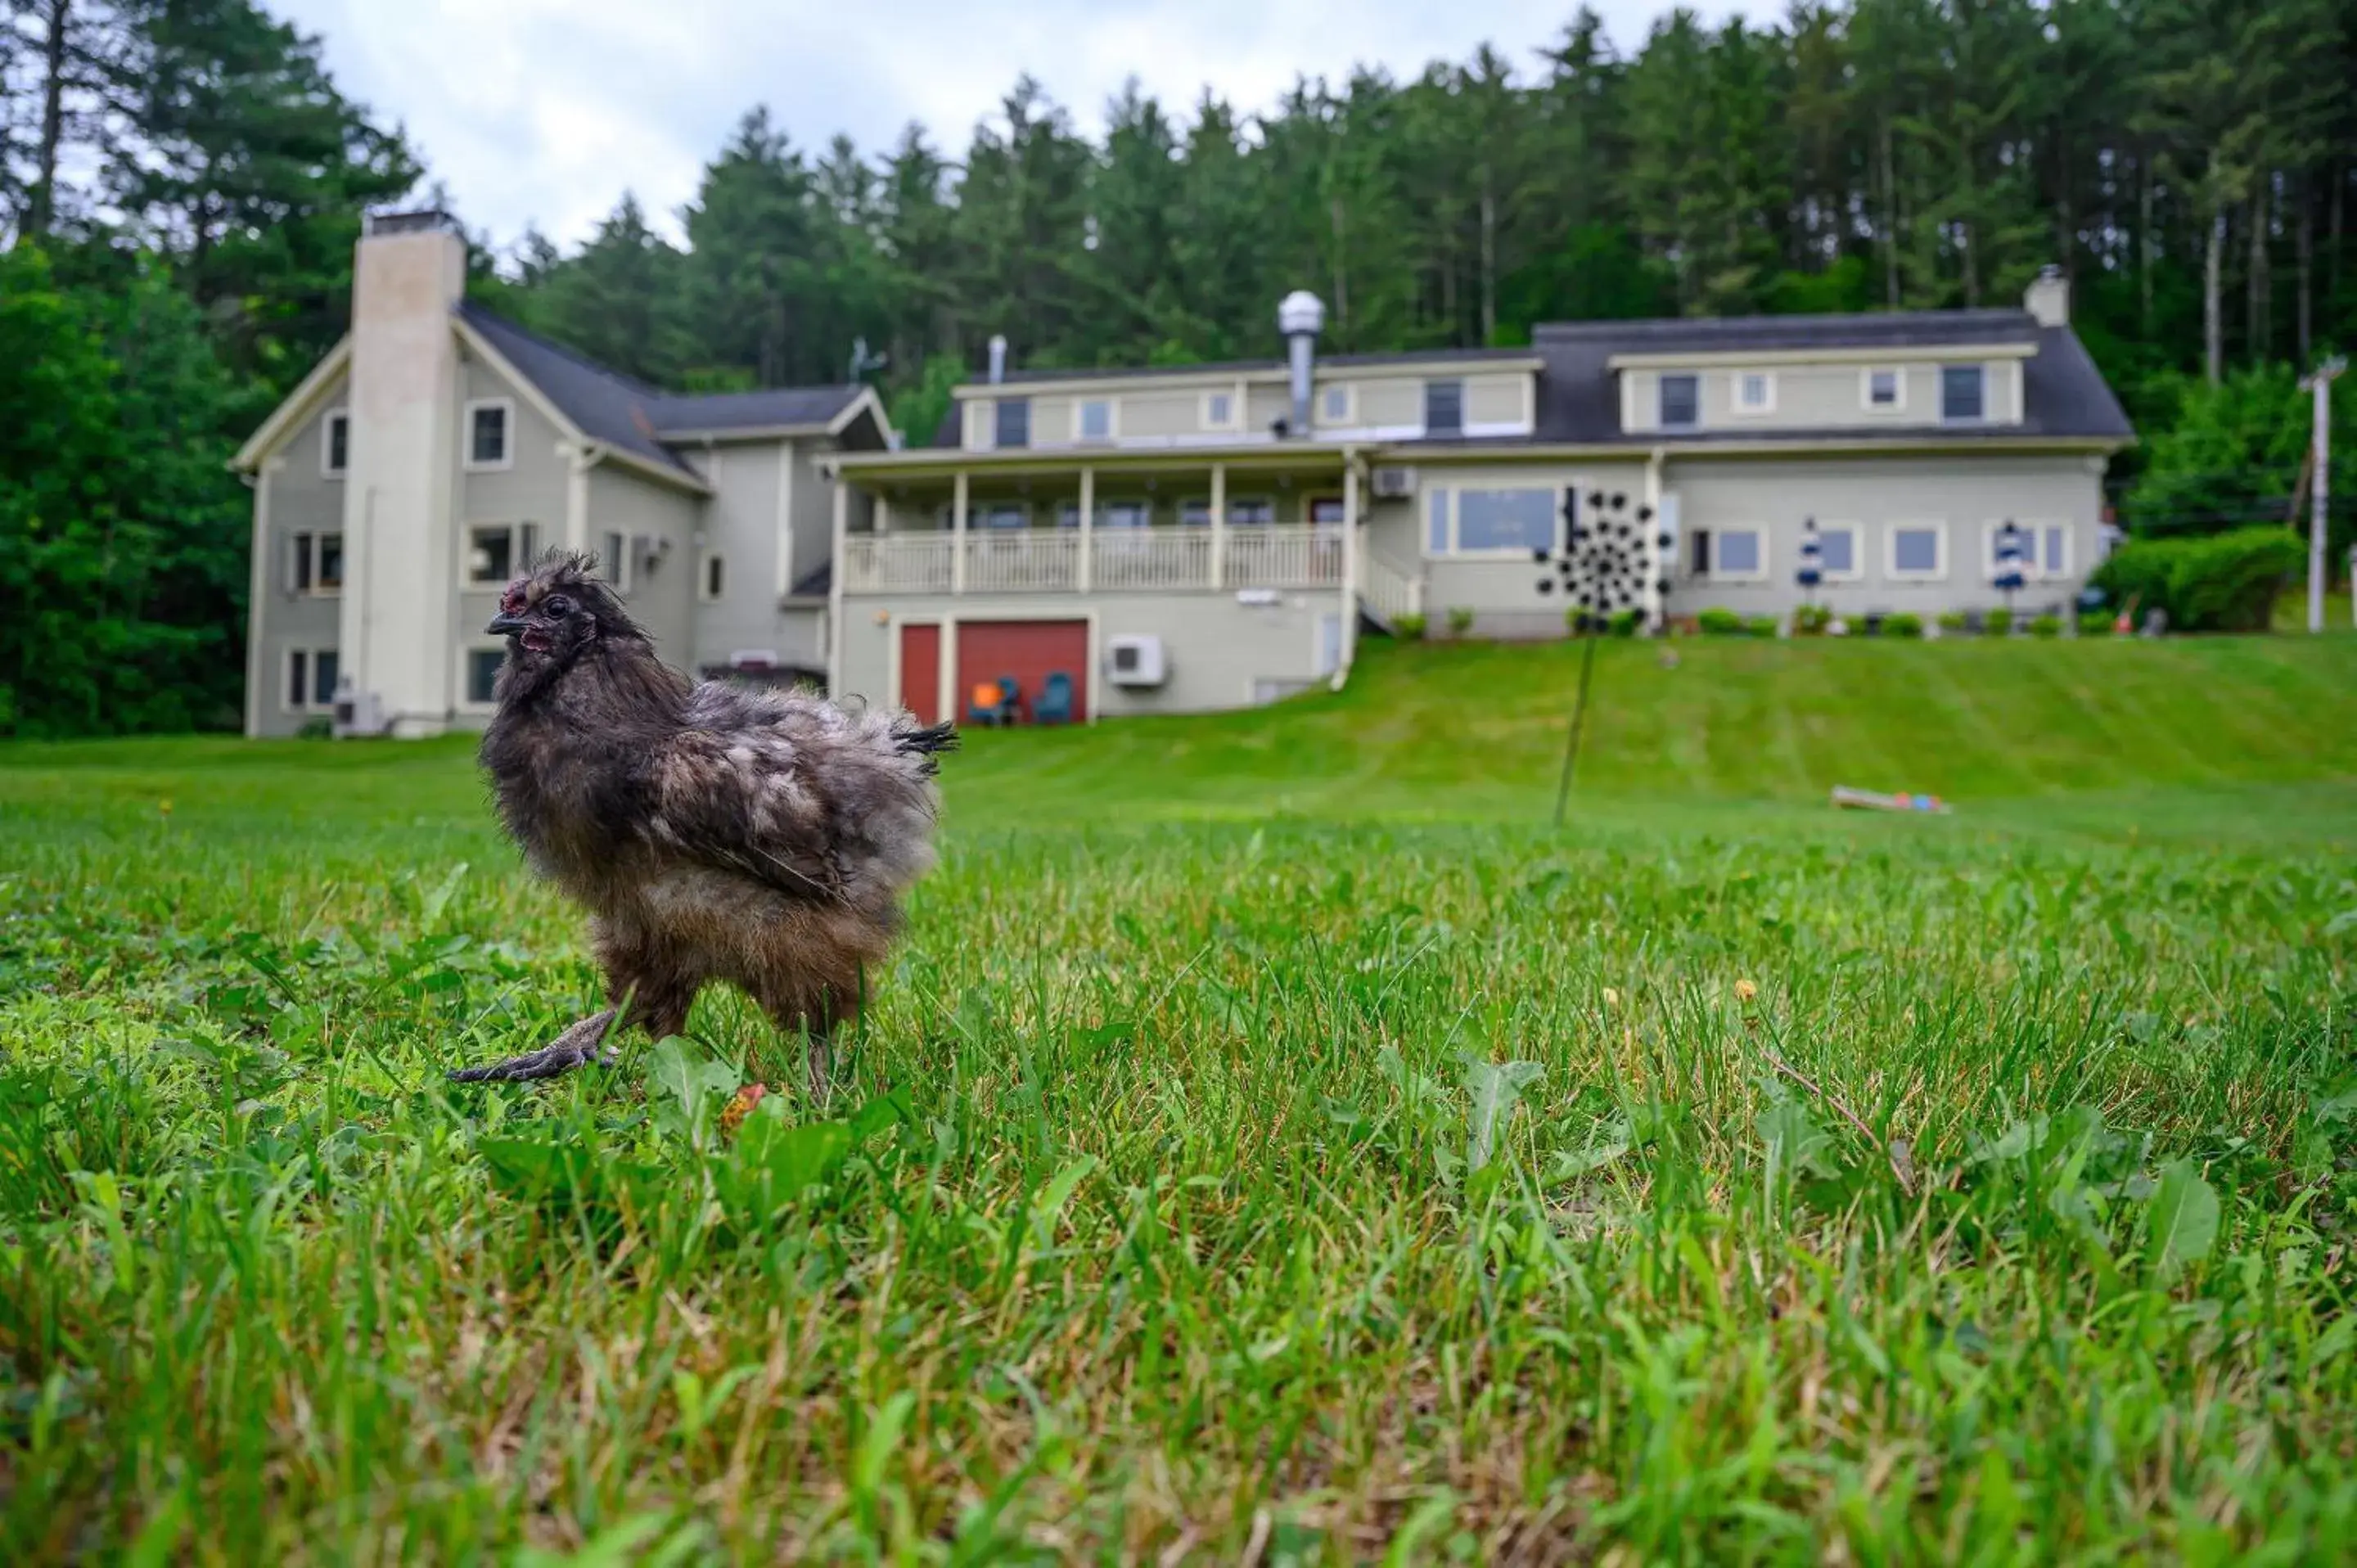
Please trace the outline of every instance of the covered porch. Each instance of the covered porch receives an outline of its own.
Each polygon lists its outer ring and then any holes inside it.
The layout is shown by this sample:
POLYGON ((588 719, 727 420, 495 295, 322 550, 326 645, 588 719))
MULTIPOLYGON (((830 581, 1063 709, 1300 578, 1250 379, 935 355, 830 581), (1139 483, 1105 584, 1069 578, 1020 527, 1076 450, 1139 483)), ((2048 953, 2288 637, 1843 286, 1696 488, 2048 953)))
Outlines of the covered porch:
POLYGON ((1094 460, 958 453, 897 453, 844 459, 836 491, 839 579, 845 595, 963 595, 1341 588, 1354 578, 1364 478, 1358 453, 1344 446, 1237 456, 1105 454, 1094 460), (855 489, 866 499, 867 527, 856 527, 850 498, 855 489))

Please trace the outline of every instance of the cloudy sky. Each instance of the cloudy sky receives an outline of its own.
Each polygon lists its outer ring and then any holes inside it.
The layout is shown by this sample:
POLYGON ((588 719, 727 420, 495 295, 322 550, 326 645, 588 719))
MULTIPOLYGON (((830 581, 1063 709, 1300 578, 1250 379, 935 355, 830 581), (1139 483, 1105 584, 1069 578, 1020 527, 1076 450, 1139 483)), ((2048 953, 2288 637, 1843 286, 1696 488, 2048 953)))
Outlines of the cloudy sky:
MULTIPOLYGON (((1480 5, 1367 0, 1347 6, 1311 0, 272 0, 273 8, 323 38, 328 64, 343 89, 406 128, 470 226, 509 244, 530 221, 566 244, 580 241, 628 188, 665 222, 692 194, 700 170, 746 108, 763 102, 799 145, 816 149, 843 131, 871 153, 887 147, 913 118, 952 154, 1024 70, 1093 131, 1104 102, 1132 74, 1168 105, 1190 105, 1207 83, 1245 111, 1270 106, 1298 72, 1340 78, 1359 61, 1411 76, 1431 59, 1462 59, 1487 39, 1523 70, 1563 27, 1577 0, 1493 0, 1480 5)), ((1632 47, 1661 6, 1651 0, 1598 0, 1617 44, 1632 47)), ((1719 0, 1700 8, 1714 16, 1737 8, 1719 0)))

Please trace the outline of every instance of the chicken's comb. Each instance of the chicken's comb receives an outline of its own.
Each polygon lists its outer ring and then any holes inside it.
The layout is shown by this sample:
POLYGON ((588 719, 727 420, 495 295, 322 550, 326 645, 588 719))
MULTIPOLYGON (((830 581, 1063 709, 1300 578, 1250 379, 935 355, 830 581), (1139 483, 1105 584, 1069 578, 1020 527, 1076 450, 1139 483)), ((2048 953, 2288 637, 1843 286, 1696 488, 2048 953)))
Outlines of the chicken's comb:
POLYGON ((528 607, 525 586, 521 580, 510 585, 503 592, 500 601, 500 611, 509 614, 520 614, 528 607))

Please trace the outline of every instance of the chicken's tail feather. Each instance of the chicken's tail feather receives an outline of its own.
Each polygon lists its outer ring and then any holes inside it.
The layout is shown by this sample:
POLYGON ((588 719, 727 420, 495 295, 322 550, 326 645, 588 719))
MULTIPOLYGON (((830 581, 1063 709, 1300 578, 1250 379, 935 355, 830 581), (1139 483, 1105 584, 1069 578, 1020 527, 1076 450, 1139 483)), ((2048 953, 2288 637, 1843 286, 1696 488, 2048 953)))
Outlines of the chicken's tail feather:
POLYGON ((897 749, 903 754, 919 756, 926 758, 926 771, 930 773, 939 766, 932 759, 940 754, 959 749, 960 738, 954 725, 947 721, 934 725, 896 729, 893 736, 897 749))

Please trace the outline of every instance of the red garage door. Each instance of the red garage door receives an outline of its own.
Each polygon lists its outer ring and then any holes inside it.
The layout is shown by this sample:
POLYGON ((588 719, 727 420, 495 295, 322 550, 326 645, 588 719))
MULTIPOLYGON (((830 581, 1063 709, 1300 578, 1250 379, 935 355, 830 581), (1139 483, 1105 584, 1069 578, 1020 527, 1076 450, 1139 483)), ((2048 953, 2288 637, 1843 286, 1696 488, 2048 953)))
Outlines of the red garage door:
POLYGON ((969 690, 981 682, 1010 676, 1019 683, 1021 722, 1033 722, 1034 706, 1052 671, 1070 676, 1073 688, 1073 723, 1085 722, 1091 697, 1086 620, 1042 620, 1039 621, 972 621, 957 625, 955 688, 960 701, 959 716, 963 719, 969 690))
POLYGON ((941 631, 939 624, 900 626, 899 704, 910 711, 920 724, 932 725, 945 717, 939 693, 941 631))

